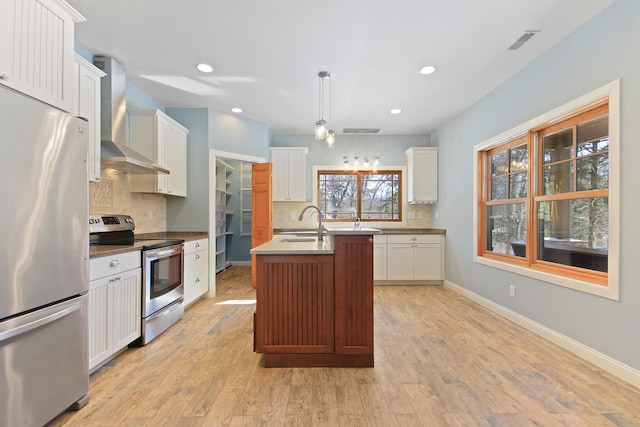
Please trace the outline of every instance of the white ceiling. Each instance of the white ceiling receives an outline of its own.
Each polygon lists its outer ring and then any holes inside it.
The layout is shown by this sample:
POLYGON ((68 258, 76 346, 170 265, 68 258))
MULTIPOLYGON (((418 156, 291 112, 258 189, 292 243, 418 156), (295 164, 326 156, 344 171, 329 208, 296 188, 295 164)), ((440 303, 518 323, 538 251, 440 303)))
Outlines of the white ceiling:
MULTIPOLYGON (((266 123, 272 133, 312 133, 314 123, 318 118, 318 70, 331 71, 332 99, 332 126, 340 134, 343 128, 380 128, 383 134, 428 134, 445 121, 461 112, 610 4, 613 0, 329 0, 319 2, 304 0, 193 0, 171 1, 145 0, 68 0, 88 21, 76 26, 76 41, 94 54, 112 56, 125 67, 128 79, 166 107, 206 107, 225 112, 236 106, 243 108, 241 116, 266 123), (517 51, 507 50, 526 30, 540 30, 517 51), (197 72, 195 65, 201 62, 212 64, 214 72, 208 75, 197 72), (426 77, 417 73, 423 65, 435 65, 438 71, 426 77), (389 114, 391 108, 403 109, 400 115, 389 114)), ((328 105, 325 101, 325 119, 329 118, 328 105)))

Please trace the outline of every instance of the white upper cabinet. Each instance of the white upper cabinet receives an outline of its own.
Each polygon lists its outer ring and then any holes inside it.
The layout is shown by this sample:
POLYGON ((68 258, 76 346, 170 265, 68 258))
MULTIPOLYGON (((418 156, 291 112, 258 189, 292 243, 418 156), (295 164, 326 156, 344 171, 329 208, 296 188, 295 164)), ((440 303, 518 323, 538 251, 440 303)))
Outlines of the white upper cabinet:
POLYGON ((406 150, 408 170, 408 200, 409 204, 430 204, 437 203, 438 194, 437 193, 437 148, 433 147, 417 147, 406 150))
POLYGON ((273 201, 306 201, 306 155, 308 152, 308 148, 292 148, 276 147, 270 149, 271 155, 271 161, 273 165, 273 175, 272 179, 273 187, 273 201))
POLYGON ((0 0, 1 11, 0 16, 0 41, 0 83, 68 112, 73 111, 76 88, 74 84, 74 23, 86 21, 81 15, 62 0, 0 0))
POLYGON ((169 175, 161 173, 145 174, 131 175, 131 192, 156 193, 174 196, 187 197, 187 138, 188 130, 166 114, 159 110, 135 110, 130 113, 129 147, 170 171, 169 175))
POLYGON ((74 70, 75 86, 77 90, 72 114, 87 119, 89 132, 88 153, 88 166, 89 180, 96 182, 100 181, 100 151, 101 147, 100 116, 101 111, 100 102, 100 91, 101 77, 105 76, 104 72, 76 53, 74 59, 74 70))

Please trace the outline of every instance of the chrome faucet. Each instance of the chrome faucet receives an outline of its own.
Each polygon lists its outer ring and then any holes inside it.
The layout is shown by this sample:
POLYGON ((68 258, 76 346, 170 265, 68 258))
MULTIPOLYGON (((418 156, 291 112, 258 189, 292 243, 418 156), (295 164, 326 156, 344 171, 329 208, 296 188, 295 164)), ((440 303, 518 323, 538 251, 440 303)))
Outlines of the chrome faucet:
POLYGON ((308 205, 310 206, 305 207, 299 216, 298 220, 302 222, 304 214, 308 209, 312 208, 315 209, 318 213, 319 223, 318 230, 317 235, 318 233, 318 241, 322 241, 323 239, 323 226, 322 221, 324 214, 317 206, 313 205, 308 205))

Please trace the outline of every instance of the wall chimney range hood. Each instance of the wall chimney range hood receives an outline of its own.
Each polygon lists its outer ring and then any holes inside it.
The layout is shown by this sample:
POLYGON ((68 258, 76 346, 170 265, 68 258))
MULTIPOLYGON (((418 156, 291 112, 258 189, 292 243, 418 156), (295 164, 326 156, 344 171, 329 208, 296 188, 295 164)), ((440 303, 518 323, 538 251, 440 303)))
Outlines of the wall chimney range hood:
POLYGON ((107 74, 101 81, 101 166, 132 174, 150 174, 158 172, 168 174, 168 170, 126 146, 126 77, 123 67, 112 58, 96 56, 93 63, 107 74))

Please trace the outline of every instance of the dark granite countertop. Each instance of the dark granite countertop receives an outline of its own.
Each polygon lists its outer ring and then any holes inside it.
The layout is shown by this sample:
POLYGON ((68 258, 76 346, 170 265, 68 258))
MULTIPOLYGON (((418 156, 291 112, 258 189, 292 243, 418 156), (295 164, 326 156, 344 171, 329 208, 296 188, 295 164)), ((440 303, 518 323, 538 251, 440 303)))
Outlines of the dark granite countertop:
MULTIPOLYGON (((90 258, 95 258, 135 251, 140 251, 145 244, 144 240, 140 240, 131 245, 90 245, 90 258)), ((134 234, 137 239, 181 239, 186 241, 202 239, 208 237, 208 232, 156 232, 154 233, 144 233, 134 234)))

